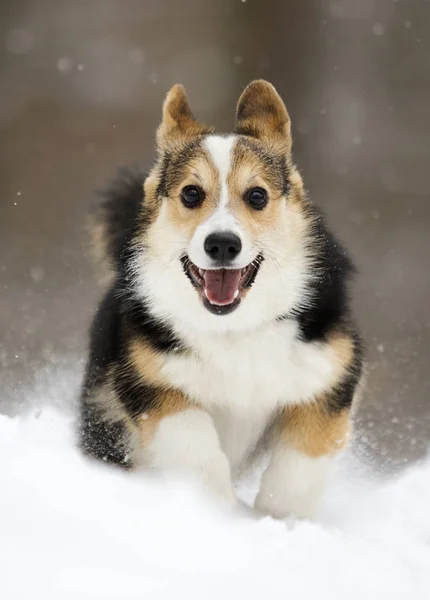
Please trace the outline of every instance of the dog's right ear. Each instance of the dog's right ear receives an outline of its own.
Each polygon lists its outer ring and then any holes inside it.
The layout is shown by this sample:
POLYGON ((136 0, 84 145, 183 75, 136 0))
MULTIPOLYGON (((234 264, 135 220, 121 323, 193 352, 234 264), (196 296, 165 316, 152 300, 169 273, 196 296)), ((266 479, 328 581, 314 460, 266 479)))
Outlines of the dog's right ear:
POLYGON ((281 144, 286 152, 290 152, 292 143, 290 119, 285 104, 272 84, 263 80, 255 80, 246 87, 239 99, 236 114, 236 133, 253 137, 261 140, 274 141, 281 144))
POLYGON ((184 86, 177 84, 170 89, 163 104, 162 121, 157 132, 157 142, 160 149, 164 149, 172 144, 181 144, 190 139, 213 132, 211 128, 207 127, 193 117, 184 86))

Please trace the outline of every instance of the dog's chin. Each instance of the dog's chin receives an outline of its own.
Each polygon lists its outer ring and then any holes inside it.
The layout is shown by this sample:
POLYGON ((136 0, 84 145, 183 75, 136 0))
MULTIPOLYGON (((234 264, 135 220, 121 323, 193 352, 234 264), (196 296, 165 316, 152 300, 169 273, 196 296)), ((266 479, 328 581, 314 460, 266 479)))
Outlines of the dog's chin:
POLYGON ((229 269, 225 268, 211 269, 201 269, 191 261, 186 254, 181 259, 185 275, 187 276, 191 283, 198 293, 205 308, 213 314, 221 316, 229 314, 236 310, 241 303, 245 298, 246 292, 254 283, 263 260, 263 256, 259 255, 247 266, 241 269, 229 269))

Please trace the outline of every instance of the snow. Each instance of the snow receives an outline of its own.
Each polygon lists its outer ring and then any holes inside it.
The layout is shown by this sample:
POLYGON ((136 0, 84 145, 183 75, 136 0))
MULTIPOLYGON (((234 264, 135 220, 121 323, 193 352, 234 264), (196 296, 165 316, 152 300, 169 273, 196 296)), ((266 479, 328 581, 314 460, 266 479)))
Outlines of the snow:
POLYGON ((74 65, 74 61, 72 58, 65 56, 61 57, 57 60, 57 68, 60 72, 64 73, 68 73, 69 72, 73 69, 74 65))
MULTIPOLYGON (((224 599, 228 600, 307 599, 331 600, 428 598, 430 594, 430 459, 411 468, 395 479, 387 480, 367 474, 351 455, 342 463, 330 486, 322 512, 317 522, 281 522, 240 510, 229 514, 180 482, 161 482, 141 473, 125 474, 105 465, 92 464, 81 456, 74 447, 73 418, 58 400, 55 406, 49 405, 16 417, 0 416, 0 596, 2 600, 23 599, 43 600, 130 599, 224 599)), ((70 392, 69 380, 63 379, 54 385, 58 395, 70 392)), ((33 391, 33 407, 44 394, 39 388, 33 391)), ((242 496, 251 495, 250 483, 243 485, 242 496)), ((52 395, 52 389, 44 395, 47 402, 52 395)))
POLYGON ((373 34, 379 36, 384 34, 385 32, 385 28, 383 24, 379 23, 375 23, 372 27, 373 34))

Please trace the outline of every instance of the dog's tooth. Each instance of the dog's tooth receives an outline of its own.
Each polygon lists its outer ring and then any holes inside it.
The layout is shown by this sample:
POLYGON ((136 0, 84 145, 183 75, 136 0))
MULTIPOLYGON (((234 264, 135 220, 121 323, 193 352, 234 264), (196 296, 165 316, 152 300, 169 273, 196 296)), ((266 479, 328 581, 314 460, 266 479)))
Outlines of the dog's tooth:
POLYGON ((211 301, 209 297, 208 296, 206 288, 204 288, 204 294, 206 298, 211 305, 217 306, 217 304, 211 301))
POLYGON ((239 294, 239 290, 237 289, 234 293, 234 299, 235 299, 237 298, 239 294))
POLYGON ((204 270, 200 268, 198 270, 200 276, 203 277, 204 275, 204 270))

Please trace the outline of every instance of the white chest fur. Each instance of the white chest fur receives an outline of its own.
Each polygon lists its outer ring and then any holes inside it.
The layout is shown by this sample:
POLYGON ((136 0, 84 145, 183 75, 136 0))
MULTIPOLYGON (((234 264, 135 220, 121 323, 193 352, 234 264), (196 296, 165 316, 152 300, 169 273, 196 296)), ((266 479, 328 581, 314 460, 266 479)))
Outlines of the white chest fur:
POLYGON ((192 399, 207 409, 214 419, 222 445, 233 464, 240 462, 249 448, 255 444, 277 408, 290 404, 306 402, 329 386, 332 380, 336 362, 330 347, 320 343, 306 343, 297 339, 297 326, 294 322, 283 321, 253 332, 216 335, 187 335, 187 341, 193 350, 189 355, 170 355, 163 368, 163 375, 174 387, 179 388, 192 399))

